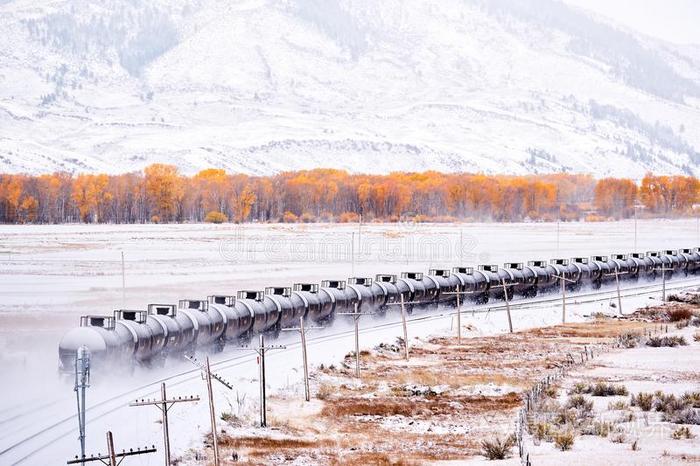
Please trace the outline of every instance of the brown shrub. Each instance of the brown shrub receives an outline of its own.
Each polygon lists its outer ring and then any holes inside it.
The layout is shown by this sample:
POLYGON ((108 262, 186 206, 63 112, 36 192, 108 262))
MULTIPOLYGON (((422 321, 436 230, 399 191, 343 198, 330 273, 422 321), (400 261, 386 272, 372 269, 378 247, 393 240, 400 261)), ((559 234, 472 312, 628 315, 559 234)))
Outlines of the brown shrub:
POLYGON ((573 447, 575 438, 574 433, 571 431, 561 433, 557 434, 554 438, 556 447, 563 451, 569 450, 573 447))
POLYGON ((490 439, 486 439, 481 442, 482 454, 485 457, 490 460, 502 460, 508 458, 511 454, 511 449, 516 443, 514 435, 510 435, 504 439, 497 437, 490 439))
POLYGON ((339 215, 338 220, 341 223, 358 223, 360 218, 358 213, 352 212, 344 212, 339 215))
POLYGON ((677 307, 667 311, 668 319, 671 322, 678 322, 688 320, 693 317, 693 313, 690 309, 683 307, 677 307))

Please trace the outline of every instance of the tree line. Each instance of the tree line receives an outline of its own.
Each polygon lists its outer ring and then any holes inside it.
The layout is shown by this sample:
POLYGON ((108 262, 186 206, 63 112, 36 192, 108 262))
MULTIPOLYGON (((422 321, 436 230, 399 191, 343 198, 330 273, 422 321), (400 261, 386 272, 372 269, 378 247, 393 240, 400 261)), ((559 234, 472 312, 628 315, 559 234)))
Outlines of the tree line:
POLYGON ((38 175, 0 174, 0 223, 64 223, 77 222, 100 223, 195 222, 356 222, 362 217, 363 221, 537 221, 627 218, 642 210, 646 215, 674 216, 691 214, 700 194, 700 182, 695 177, 646 175, 640 185, 629 179, 608 178, 597 180, 587 175, 560 174, 516 176, 429 172, 415 173, 398 172, 385 175, 350 174, 342 170, 320 169, 282 173, 270 176, 251 176, 227 173, 219 169, 206 169, 193 176, 183 176, 174 165, 152 164, 142 171, 116 175, 55 173, 38 175))

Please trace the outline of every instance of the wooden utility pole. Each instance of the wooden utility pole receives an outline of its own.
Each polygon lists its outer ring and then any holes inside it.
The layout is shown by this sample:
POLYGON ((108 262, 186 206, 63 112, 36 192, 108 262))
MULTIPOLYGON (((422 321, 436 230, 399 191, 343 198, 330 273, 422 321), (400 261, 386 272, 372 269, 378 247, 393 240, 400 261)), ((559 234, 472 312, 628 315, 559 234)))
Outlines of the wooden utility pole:
POLYGON ((121 251, 121 255, 122 287, 122 306, 125 310, 126 309, 126 305, 125 301, 126 297, 125 284, 125 266, 124 253, 125 252, 121 251))
POLYGON ((458 344, 461 345, 462 341, 462 336, 461 331, 462 333, 461 318, 461 310, 460 295, 458 292, 456 295, 457 321, 458 344))
POLYGON ((577 282, 574 280, 568 279, 563 276, 553 275, 553 277, 559 279, 561 284, 562 298, 562 323, 565 324, 566 322, 566 282, 573 283, 577 282))
POLYGON ((561 284, 562 296, 562 323, 564 324, 566 321, 566 288, 564 279, 561 276, 560 280, 561 284))
POLYGON ((353 230, 351 240, 351 275, 354 276, 355 274, 355 233, 353 230))
POLYGON ((144 400, 144 399, 134 401, 128 405, 133 407, 140 406, 147 406, 152 405, 157 407, 162 412, 162 419, 164 442, 165 466, 171 466, 170 447, 168 413, 169 409, 176 403, 185 402, 196 402, 200 400, 199 396, 181 397, 168 399, 166 395, 166 387, 165 383, 161 383, 161 397, 159 400, 153 399, 144 400))
POLYGON ((282 345, 275 345, 265 346, 264 337, 261 333, 259 337, 259 346, 256 348, 243 347, 239 348, 231 348, 235 350, 250 351, 255 351, 258 355, 260 386, 260 427, 267 427, 266 420, 266 392, 265 379, 266 375, 265 364, 265 355, 267 351, 278 349, 286 349, 286 346, 282 345))
POLYGON ((409 349, 407 329, 405 301, 403 293, 400 293, 401 314, 403 331, 404 347, 405 358, 408 362, 409 358, 409 349))
POLYGON ((280 345, 275 345, 265 346, 264 337, 261 333, 259 337, 259 347, 255 349, 259 356, 260 372, 260 398, 261 396, 260 405, 260 423, 261 427, 267 427, 266 418, 266 384, 265 355, 268 350, 281 349, 286 349, 286 346, 280 345))
POLYGON ((361 316, 366 315, 370 315, 374 313, 368 312, 359 312, 358 304, 356 301, 354 304, 354 312, 350 313, 339 313, 336 315, 345 315, 352 316, 354 321, 355 335, 355 348, 356 368, 355 372, 357 378, 360 378, 360 363, 359 340, 359 320, 361 316))
POLYGON ((215 466, 219 466, 218 437, 216 426, 216 420, 212 385, 212 381, 209 358, 208 355, 205 360, 206 374, 205 372, 206 379, 208 396, 211 426, 213 442, 214 464, 215 466))
POLYGON ((113 432, 109 431, 106 433, 107 445, 107 454, 100 454, 87 456, 83 455, 82 458, 77 456, 72 460, 67 461, 66 464, 70 465, 88 463, 98 461, 108 466, 119 466, 125 457, 153 453, 157 451, 155 446, 150 447, 138 448, 136 450, 130 449, 127 451, 123 450, 119 453, 115 451, 112 433, 113 432))
POLYGON ((616 270, 615 274, 616 284, 617 293, 618 303, 619 314, 622 315, 623 312, 622 307, 621 296, 620 285, 620 281, 619 277, 620 273, 616 270))
POLYGON ((457 319, 457 328, 458 326, 457 332, 458 344, 462 344, 462 340, 461 311, 461 302, 460 298, 462 294, 463 295, 474 294, 474 292, 458 291, 453 292, 445 292, 440 294, 442 295, 449 296, 453 295, 456 297, 457 319))
POLYGON ((300 326, 298 327, 281 329, 284 331, 298 331, 301 336, 301 341, 303 361, 304 381, 305 395, 305 399, 307 402, 310 401, 310 390, 309 377, 308 364, 307 351, 306 334, 306 330, 321 329, 324 327, 305 327, 304 321, 304 317, 302 315, 300 318, 300 326))
POLYGON ((665 272, 668 271, 673 271, 673 268, 668 268, 664 266, 666 265, 662 265, 661 268, 655 270, 661 270, 662 274, 662 301, 665 302, 666 300, 666 276, 665 272))
POLYGON ((218 438, 216 428, 216 420, 212 384, 212 379, 216 380, 231 390, 234 389, 232 385, 216 374, 211 372, 210 367, 209 357, 207 356, 204 364, 202 364, 192 357, 185 355, 185 358, 194 364, 202 370, 207 386, 210 416, 210 420, 212 432, 214 459, 214 465, 219 466, 218 438))
POLYGON ((619 313, 621 316, 623 312, 622 309, 621 295, 620 282, 619 276, 628 274, 628 272, 620 272, 620 271, 616 269, 615 271, 609 274, 604 275, 607 276, 615 276, 616 284, 617 296, 619 313))
POLYGON ((513 327, 508 293, 505 281, 502 277, 501 281, 504 293, 504 299, 505 301, 508 320, 509 328, 509 332, 513 334, 513 327))

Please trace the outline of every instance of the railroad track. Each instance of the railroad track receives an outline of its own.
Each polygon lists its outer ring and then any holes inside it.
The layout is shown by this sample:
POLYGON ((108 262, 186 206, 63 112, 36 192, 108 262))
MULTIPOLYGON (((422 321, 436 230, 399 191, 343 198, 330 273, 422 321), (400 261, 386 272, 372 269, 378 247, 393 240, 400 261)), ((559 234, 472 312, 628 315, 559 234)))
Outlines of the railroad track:
MULTIPOLYGON (((0 446, 0 463, 16 465, 25 463, 38 453, 66 437, 77 433, 76 414, 67 415, 65 413, 56 420, 16 439, 8 444, 0 446)), ((170 387, 175 387, 199 378, 200 369, 194 368, 154 380, 150 382, 109 397, 88 407, 87 412, 87 422, 90 423, 103 418, 127 406, 128 402, 136 398, 143 398, 156 394, 161 383, 167 382, 170 387)), ((531 310, 547 307, 562 306, 561 295, 551 294, 545 297, 512 299, 509 304, 511 310, 531 310)), ((567 295, 567 305, 572 306, 590 303, 607 301, 617 297, 616 288, 584 292, 572 292, 567 295)), ((55 406, 67 398, 52 400, 32 409, 8 410, 12 414, 0 420, 0 427, 5 427, 36 414, 39 410, 55 406)), ((407 323, 428 322, 455 316, 458 310, 444 307, 437 312, 428 310, 421 313, 408 316, 407 323)), ((253 362, 257 356, 253 353, 228 357, 212 362, 212 367, 218 370, 225 370, 253 362)), ((622 297, 643 296, 661 292, 662 284, 651 283, 635 286, 621 287, 620 292, 622 297)), ((507 309, 505 303, 496 305, 490 304, 471 305, 467 304, 459 311, 463 314, 478 313, 503 312, 507 309)), ((307 337, 307 345, 312 346, 354 334, 354 330, 345 330, 336 332, 307 337)), ((387 322, 369 321, 370 325, 361 328, 363 334, 378 332, 391 328, 401 328, 401 319, 387 322)), ((700 277, 682 280, 669 280, 666 285, 667 292, 700 285, 700 277)), ((300 342, 291 342, 286 345, 288 351, 300 348, 300 342)), ((273 354, 283 354, 284 350, 273 354)))

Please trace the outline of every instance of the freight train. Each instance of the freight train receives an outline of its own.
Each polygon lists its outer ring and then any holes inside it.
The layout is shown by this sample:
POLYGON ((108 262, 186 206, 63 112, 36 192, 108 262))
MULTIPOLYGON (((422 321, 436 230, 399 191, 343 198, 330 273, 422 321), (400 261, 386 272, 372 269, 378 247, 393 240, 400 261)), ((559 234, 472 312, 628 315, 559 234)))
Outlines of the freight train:
POLYGON ((455 306, 459 295, 463 301, 481 304, 516 296, 529 297, 558 290, 562 279, 567 290, 576 290, 586 286, 597 288, 618 278, 625 281, 654 280, 664 274, 666 279, 679 275, 696 274, 700 269, 700 248, 667 251, 558 259, 504 264, 503 268, 495 265, 430 270, 426 275, 421 272, 405 272, 400 275, 380 274, 372 278, 357 277, 346 280, 325 280, 320 283, 298 283, 291 287, 269 287, 262 290, 239 290, 236 296, 213 295, 203 299, 180 300, 178 304, 149 304, 146 310, 117 310, 107 316, 88 315, 80 318, 80 326, 69 331, 59 343, 59 372, 73 373, 78 349, 84 345, 90 352, 94 366, 112 363, 147 365, 161 363, 171 355, 191 354, 197 349, 220 351, 227 344, 245 344, 258 334, 277 336, 283 328, 298 325, 300 316, 316 324, 330 324, 339 313, 372 311, 380 315, 403 299, 408 310, 436 308, 440 305, 455 306))

